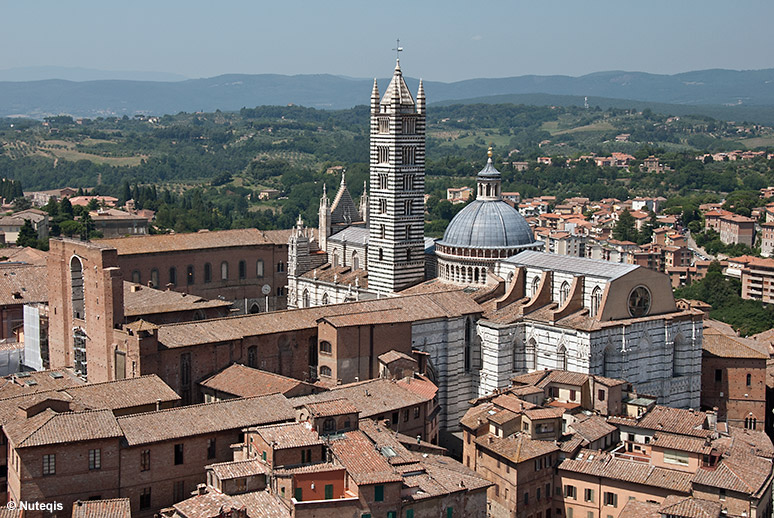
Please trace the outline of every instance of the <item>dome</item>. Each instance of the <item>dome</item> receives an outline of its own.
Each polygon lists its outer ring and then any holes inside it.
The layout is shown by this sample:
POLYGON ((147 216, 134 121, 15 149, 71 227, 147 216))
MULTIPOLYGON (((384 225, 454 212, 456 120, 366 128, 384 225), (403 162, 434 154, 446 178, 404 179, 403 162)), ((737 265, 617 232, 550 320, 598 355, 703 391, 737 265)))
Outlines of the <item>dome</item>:
POLYGON ((487 248, 510 248, 534 246, 535 242, 533 233, 523 216, 515 209, 503 201, 485 201, 477 200, 472 202, 457 214, 452 220, 446 230, 442 239, 439 244, 449 247, 487 248))

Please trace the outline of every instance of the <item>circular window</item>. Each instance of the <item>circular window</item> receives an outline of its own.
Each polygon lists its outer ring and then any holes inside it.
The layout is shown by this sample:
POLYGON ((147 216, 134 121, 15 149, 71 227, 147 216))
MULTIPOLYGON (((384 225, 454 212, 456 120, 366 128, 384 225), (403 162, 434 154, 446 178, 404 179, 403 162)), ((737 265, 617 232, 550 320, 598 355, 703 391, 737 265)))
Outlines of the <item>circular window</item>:
POLYGON ((632 290, 629 296, 628 305, 629 312, 632 317, 639 317, 647 315, 649 311, 651 303, 651 295, 647 288, 643 286, 638 286, 632 290))

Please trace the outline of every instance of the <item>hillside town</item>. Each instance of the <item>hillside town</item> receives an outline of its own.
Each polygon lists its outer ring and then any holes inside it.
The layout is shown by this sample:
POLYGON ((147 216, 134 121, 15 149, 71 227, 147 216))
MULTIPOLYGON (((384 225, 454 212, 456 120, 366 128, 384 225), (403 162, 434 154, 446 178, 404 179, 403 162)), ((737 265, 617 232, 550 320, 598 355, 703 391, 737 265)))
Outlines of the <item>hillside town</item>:
MULTIPOLYGON (((476 174, 476 186, 449 187, 447 201, 462 206, 438 240, 425 235, 425 139, 427 103, 423 82, 412 92, 397 61, 387 86, 374 81, 370 98, 369 186, 358 200, 350 193, 345 170, 337 170, 337 192, 320 187, 318 225, 308 226, 300 215, 292 229, 266 230, 254 228, 188 233, 153 233, 154 212, 117 199, 68 188, 24 193, 31 206, 0 218, 3 243, 0 339, 0 512, 7 517, 62 516, 128 518, 501 517, 505 518, 771 517, 774 474, 774 335, 771 330, 743 337, 732 325, 710 318, 711 304, 674 293, 715 273, 740 282, 742 299, 774 302, 774 200, 774 187, 760 189, 761 204, 744 217, 726 203, 704 203, 691 228, 659 196, 628 199, 542 196, 522 199, 518 192, 506 192, 491 147, 480 151, 487 164, 476 174), (82 207, 100 238, 48 235, 51 201, 82 207), (749 254, 710 253, 703 245, 716 239, 726 246, 746 245, 749 254), (46 250, 24 245, 26 238, 47 243, 46 250)), ((579 157, 603 167, 630 167, 631 154, 579 157)), ((697 156, 697 160, 751 160, 762 155, 743 151, 697 156)), ((668 167, 652 155, 638 167, 660 174, 668 167)))

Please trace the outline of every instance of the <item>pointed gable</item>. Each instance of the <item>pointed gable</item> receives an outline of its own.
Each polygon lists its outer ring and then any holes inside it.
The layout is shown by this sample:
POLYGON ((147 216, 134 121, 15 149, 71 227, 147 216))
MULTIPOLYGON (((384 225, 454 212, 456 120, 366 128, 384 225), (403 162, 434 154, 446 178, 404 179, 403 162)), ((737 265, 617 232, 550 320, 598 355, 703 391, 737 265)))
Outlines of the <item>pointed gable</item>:
POLYGON ((362 221, 360 213, 355 204, 348 190, 343 175, 342 181, 331 207, 331 224, 336 225, 357 223, 362 221))

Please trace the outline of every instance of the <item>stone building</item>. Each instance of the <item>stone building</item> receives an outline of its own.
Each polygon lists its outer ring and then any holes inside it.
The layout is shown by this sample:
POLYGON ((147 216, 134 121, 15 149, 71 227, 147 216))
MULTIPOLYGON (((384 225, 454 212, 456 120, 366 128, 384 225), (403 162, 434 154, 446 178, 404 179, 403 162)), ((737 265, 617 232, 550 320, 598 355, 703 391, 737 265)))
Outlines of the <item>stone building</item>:
POLYGON ((269 310, 286 308, 287 265, 288 255, 287 246, 290 230, 262 231, 255 228, 223 231, 203 231, 185 234, 152 235, 99 240, 95 242, 116 250, 116 264, 124 273, 125 280, 158 288, 169 287, 173 290, 206 298, 233 301, 235 309, 242 313, 256 313, 269 310))

